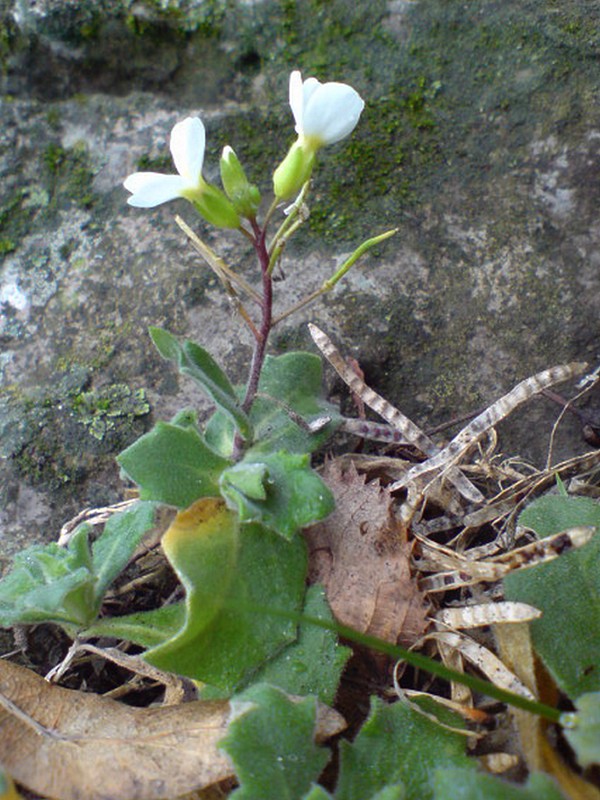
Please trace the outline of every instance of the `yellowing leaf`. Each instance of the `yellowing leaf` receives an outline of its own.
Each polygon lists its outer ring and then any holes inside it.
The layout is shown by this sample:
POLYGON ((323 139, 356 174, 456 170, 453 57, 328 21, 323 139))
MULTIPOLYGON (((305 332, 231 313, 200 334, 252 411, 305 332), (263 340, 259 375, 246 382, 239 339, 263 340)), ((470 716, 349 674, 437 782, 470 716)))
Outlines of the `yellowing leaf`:
POLYGON ((185 624, 175 636, 145 653, 146 661, 163 670, 175 672, 215 686, 229 694, 236 690, 266 661, 297 638, 297 625, 291 620, 261 612, 273 608, 284 614, 297 614, 302 607, 305 592, 306 550, 303 540, 298 536, 289 541, 258 524, 244 524, 238 529, 238 518, 233 512, 219 511, 218 516, 225 526, 220 535, 193 536, 187 528, 169 535, 165 549, 186 590, 185 624), (235 564, 230 569, 228 540, 236 543, 235 564))
POLYGON ((221 609, 223 601, 227 595, 237 558, 239 526, 237 515, 226 508, 225 503, 220 499, 205 497, 177 515, 162 539, 162 548, 186 590, 186 601, 189 608, 194 608, 194 626, 192 631, 189 625, 181 631, 180 638, 194 636, 202 628, 206 627, 212 619, 221 609))
POLYGON ((11 778, 2 771, 0 769, 0 800, 23 800, 22 796, 16 789, 11 778))

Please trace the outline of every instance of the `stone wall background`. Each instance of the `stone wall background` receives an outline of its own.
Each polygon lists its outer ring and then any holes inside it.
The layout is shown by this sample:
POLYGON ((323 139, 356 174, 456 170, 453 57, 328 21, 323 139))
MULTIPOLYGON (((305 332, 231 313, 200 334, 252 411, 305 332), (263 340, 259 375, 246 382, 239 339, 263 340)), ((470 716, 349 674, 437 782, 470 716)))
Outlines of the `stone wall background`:
MULTIPOLYGON (((172 218, 178 212, 231 264, 256 275, 250 251, 242 239, 206 227, 183 200, 149 211, 128 208, 121 180, 140 165, 171 172, 167 138, 175 121, 199 113, 207 126, 206 176, 215 178, 221 146, 229 142, 267 196, 272 171, 294 137, 286 90, 290 69, 355 85, 368 103, 354 136, 323 152, 312 190, 310 222, 285 254, 281 308, 318 286, 363 238, 397 225, 399 233, 350 272, 347 281, 308 312, 292 316, 274 337, 275 349, 312 348, 304 321, 314 319, 363 364, 370 383, 426 428, 490 402, 523 377, 553 364, 573 360, 599 360, 600 168, 600 7, 595 0, 415 0, 255 0, 137 0, 4 0, 0 5, 1 102, 0 163, 0 550, 7 555, 29 542, 54 539, 61 524, 81 508, 115 502, 123 493, 113 456, 159 418, 167 418, 184 404, 208 407, 152 350, 145 329, 152 323, 199 341, 241 380, 250 349, 212 275, 200 264, 172 218)), ((500 427, 502 451, 542 465, 558 406, 538 398, 500 427)), ((568 416, 559 428, 554 456, 567 457, 586 450, 577 420, 568 416)), ((583 401, 587 414, 599 407, 597 393, 583 401)), ((329 373, 329 390, 343 392, 329 373)))

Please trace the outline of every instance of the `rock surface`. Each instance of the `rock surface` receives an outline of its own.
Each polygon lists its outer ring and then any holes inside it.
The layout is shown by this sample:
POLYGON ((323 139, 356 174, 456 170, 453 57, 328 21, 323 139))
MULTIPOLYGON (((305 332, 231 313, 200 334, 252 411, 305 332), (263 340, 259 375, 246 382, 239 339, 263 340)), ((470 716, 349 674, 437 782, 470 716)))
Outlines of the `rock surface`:
MULTIPOLYGON (((83 507, 108 504, 123 494, 113 456, 159 418, 167 418, 183 405, 208 406, 152 350, 145 330, 152 323, 199 341, 241 381, 250 348, 212 274, 198 260, 172 218, 179 212, 229 264, 256 278, 251 252, 243 238, 207 227, 183 200, 147 212, 126 206, 122 179, 140 166, 171 172, 167 141, 172 124, 190 114, 201 114, 209 133, 205 175, 216 181, 221 146, 231 144, 266 197, 272 173, 294 135, 287 101, 289 69, 354 84, 368 103, 354 136, 322 153, 312 192, 310 221, 286 252, 278 305, 285 308, 330 276, 336 264, 366 237, 395 226, 400 232, 350 272, 346 281, 309 311, 293 315, 275 332, 274 349, 312 348, 304 323, 309 317, 330 332, 347 353, 359 358, 371 383, 422 426, 434 425, 488 403, 523 377, 558 362, 598 359, 600 146, 599 91, 600 7, 590 0, 514 0, 349 2, 312 0, 305 3, 190 0, 166 3, 100 0, 2 3, 0 176, 0 549, 6 556, 31 541, 55 539, 60 525, 83 507)), ((502 427, 502 451, 543 464, 558 407, 540 398, 502 427)), ((585 450, 577 420, 569 417, 559 428, 554 456, 564 458, 585 450)), ((598 396, 585 399, 592 412, 598 396)))

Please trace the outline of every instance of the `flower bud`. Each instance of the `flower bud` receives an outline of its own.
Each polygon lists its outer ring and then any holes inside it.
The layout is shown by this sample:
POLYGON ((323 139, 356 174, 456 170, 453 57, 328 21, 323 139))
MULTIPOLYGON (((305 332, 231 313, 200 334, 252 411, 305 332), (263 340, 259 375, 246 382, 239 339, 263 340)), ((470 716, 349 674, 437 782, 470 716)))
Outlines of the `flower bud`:
POLYGON ((240 218, 234 206, 221 190, 210 184, 203 182, 202 191, 185 198, 190 200, 198 212, 203 216, 205 220, 217 227, 238 229, 241 225, 240 218))
POLYGON ((221 180, 226 193, 238 213, 247 218, 254 219, 261 200, 260 192, 257 187, 249 182, 243 169, 232 147, 226 146, 223 151, 220 162, 221 180))
POLYGON ((314 166, 315 158, 315 150, 307 141, 300 137, 292 146, 284 159, 274 172, 273 179, 275 196, 284 200, 288 200, 295 196, 310 177, 314 166))

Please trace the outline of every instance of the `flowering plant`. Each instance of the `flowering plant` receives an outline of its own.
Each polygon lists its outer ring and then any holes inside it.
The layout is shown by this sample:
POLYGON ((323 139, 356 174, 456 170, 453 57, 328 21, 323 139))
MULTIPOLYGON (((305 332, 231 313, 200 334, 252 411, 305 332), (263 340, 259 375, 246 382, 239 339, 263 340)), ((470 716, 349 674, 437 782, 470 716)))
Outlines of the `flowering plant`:
MULTIPOLYGON (((246 384, 237 387, 205 348, 154 326, 149 333, 159 353, 210 397, 216 410, 204 425, 193 409, 183 409, 169 422, 161 421, 117 457, 122 470, 137 485, 139 497, 105 520, 101 534, 92 536, 91 524, 79 524, 62 543, 30 548, 15 557, 13 568, 0 582, 0 627, 55 622, 75 641, 60 669, 87 640, 106 636, 126 640, 142 648, 145 665, 113 648, 111 658, 153 678, 171 672, 194 679, 202 697, 191 727, 204 733, 215 722, 203 723, 210 699, 235 696, 227 706, 227 736, 221 727, 211 734, 231 759, 223 776, 206 763, 206 775, 192 775, 193 790, 234 774, 241 785, 232 796, 254 800, 333 800, 317 781, 329 756, 314 740, 322 728, 317 700, 331 704, 350 650, 338 644, 337 635, 561 724, 583 767, 597 763, 598 693, 586 692, 588 649, 572 670, 553 644, 545 646, 549 665, 575 696, 577 712, 565 714, 525 696, 451 669, 422 655, 396 646, 391 619, 400 607, 394 599, 382 617, 388 642, 335 622, 320 586, 306 587, 307 551, 299 530, 327 516, 335 505, 330 490, 311 467, 310 458, 343 421, 339 413, 321 394, 321 362, 315 355, 298 351, 270 357, 267 352, 270 332, 280 321, 333 288, 363 253, 395 232, 390 230, 362 243, 322 286, 291 307, 275 313, 274 272, 286 243, 307 217, 306 201, 318 151, 352 133, 365 103, 351 86, 302 78, 297 70, 290 76, 290 103, 298 137, 273 174, 274 199, 261 219, 261 195, 230 146, 224 147, 220 161, 222 189, 204 180, 205 126, 192 116, 174 125, 169 142, 177 175, 136 172, 124 181, 131 207, 148 208, 179 198, 186 199, 209 224, 238 231, 252 243, 261 271, 258 289, 216 255, 178 216, 178 224, 219 279, 254 341, 246 384), (168 603, 116 617, 102 616, 107 590, 132 560, 147 534, 156 528, 159 505, 173 512, 160 545, 181 585, 168 603), (296 197, 269 241, 266 237, 282 203, 296 197)), ((454 716, 440 727, 426 710, 407 701, 387 705, 374 697, 370 714, 352 744, 341 742, 335 798, 455 797, 465 787, 470 796, 506 796, 507 788, 481 774, 468 762, 454 716)), ((44 727, 8 697, 12 680, 2 680, 3 712, 31 729, 35 763, 47 765, 50 745, 83 753, 86 744, 113 740, 110 763, 116 746, 137 753, 119 734, 97 735, 98 726, 77 723, 68 737, 53 728, 64 714, 50 714, 52 728, 44 727)), ((582 506, 556 496, 551 509, 531 506, 520 518, 526 528, 551 530, 558 520, 581 526, 582 506)), ((136 779, 136 797, 163 797, 162 771, 175 748, 190 752, 170 727, 168 736, 153 728, 143 737, 128 718, 126 730, 161 751, 161 778, 142 792, 136 779)), ((389 599, 396 591, 398 561, 381 539, 374 548, 390 570, 374 588, 389 599)), ((543 607, 548 595, 544 584, 530 584, 513 573, 506 582, 507 589, 543 607)), ((533 774, 526 796, 558 797, 551 779, 533 774)), ((479 490, 452 474, 456 443, 466 429, 447 446, 453 461, 441 462, 460 492, 479 490)), ((427 470, 442 454, 418 429, 415 435, 432 458, 408 471, 427 470)), ((390 525, 390 486, 385 503, 376 487, 376 505, 383 506, 386 534, 397 535, 390 525)), ((566 611, 548 604, 548 630, 553 633, 566 611)), ((585 509, 585 520, 599 526, 598 506, 585 509)), ((88 796, 88 792, 68 789, 60 797, 88 796)), ((572 532, 592 536, 590 528, 577 526, 572 532)), ((508 566, 501 559, 486 564, 493 569, 508 566)), ((318 539, 317 550, 326 550, 329 538, 318 539)), ((558 531, 562 550, 569 532, 558 531)), ((38 687, 32 705, 43 706, 38 687)), ((565 583, 559 571, 553 579, 557 587, 565 583)), ((364 536, 351 508, 352 525, 364 536)), ((591 607, 595 599, 590 591, 584 601, 591 607)), ((94 797, 108 796, 102 784, 94 797)), ((576 578, 589 567, 583 559, 576 578)), ((406 564, 410 549, 400 548, 406 564)), ((102 753, 94 763, 108 764, 102 753)), ((505 410, 510 393, 499 402, 505 410)), ((473 423, 481 431, 481 414, 473 423)), ((375 619, 369 610, 368 631, 375 619)))
MULTIPOLYGON (((305 586, 306 548, 297 531, 331 513, 334 503, 330 490, 310 465, 310 454, 330 437, 342 420, 338 410, 321 395, 321 361, 315 354, 299 352, 268 356, 268 338, 277 323, 331 289, 364 252, 393 233, 389 231, 363 243, 321 287, 296 304, 275 314, 273 273, 286 243, 307 217, 306 199, 318 149, 348 136, 358 122, 364 103, 356 91, 343 83, 322 83, 293 71, 290 78, 290 103, 299 137, 274 173, 274 198, 261 220, 261 197, 230 145, 224 147, 220 160, 221 189, 203 177, 206 131, 199 117, 188 117, 173 126, 169 144, 177 175, 135 171, 124 180, 130 206, 147 209, 182 197, 210 224, 239 231, 252 243, 260 268, 261 280, 258 289, 225 263, 181 218, 175 219, 219 279, 254 341, 246 385, 235 387, 223 369, 205 349, 191 340, 180 341, 163 328, 150 328, 150 336, 159 353, 210 397, 217 410, 202 426, 194 410, 185 409, 169 422, 161 421, 117 457, 122 470, 138 487, 139 503, 113 517, 92 545, 88 527, 80 525, 66 548, 33 548, 16 561, 14 570, 0 587, 0 625, 52 619, 73 637, 116 635, 146 648, 145 658, 154 665, 208 683, 226 695, 243 684, 283 648, 294 644, 298 631, 288 615, 300 613, 310 599, 305 586), (104 595, 154 521, 157 503, 178 510, 162 540, 162 548, 185 590, 184 602, 117 618, 99 618, 104 595), (283 201, 297 194, 268 242, 266 237, 283 201), (266 618, 255 610, 273 605, 289 617, 266 618), (12 601, 3 601, 3 588, 12 601)), ((321 597, 319 611, 328 613, 321 597)))
POLYGON ((159 424, 119 456, 120 467, 137 483, 142 500, 161 502, 182 509, 161 544, 187 591, 183 620, 177 632, 150 649, 145 657, 155 665, 201 679, 229 692, 286 642, 290 634, 290 620, 267 624, 240 612, 233 627, 225 609, 245 597, 264 607, 275 602, 281 610, 300 611, 304 600, 305 552, 296 532, 332 512, 334 502, 328 488, 310 466, 310 453, 326 441, 340 422, 339 412, 321 396, 321 363, 310 353, 289 353, 276 357, 266 355, 269 336, 276 323, 331 289, 364 251, 394 232, 390 231, 365 242, 320 288, 292 307, 275 316, 273 272, 288 240, 305 220, 308 183, 319 147, 341 140, 355 128, 364 104, 355 89, 341 83, 320 83, 312 77, 303 83, 299 71, 290 76, 290 102, 299 137, 274 173, 274 198, 262 221, 258 217, 261 198, 230 145, 225 147, 219 162, 223 191, 206 183, 202 176, 205 134, 201 120, 193 118, 177 124, 171 133, 171 149, 178 176, 136 173, 125 180, 131 206, 148 207, 179 197, 189 200, 206 220, 218 226, 236 228, 251 241, 261 270, 261 286, 257 290, 226 264, 180 220, 180 224, 221 281, 255 342, 246 385, 236 388, 213 358, 195 342, 179 342, 169 332, 155 328, 149 332, 161 355, 176 364, 180 372, 193 378, 215 403, 217 410, 202 429, 193 413, 159 424), (215 646, 199 655, 199 646, 216 620, 203 621, 208 606, 219 620, 217 639, 223 644, 215 665, 215 646), (281 202, 297 196, 268 244, 267 232, 281 202), (255 550, 277 567, 247 569, 246 561, 255 550), (224 577, 222 563, 230 565, 224 577), (225 676, 221 659, 227 658, 225 676), (257 316, 247 304, 258 307, 257 316))

